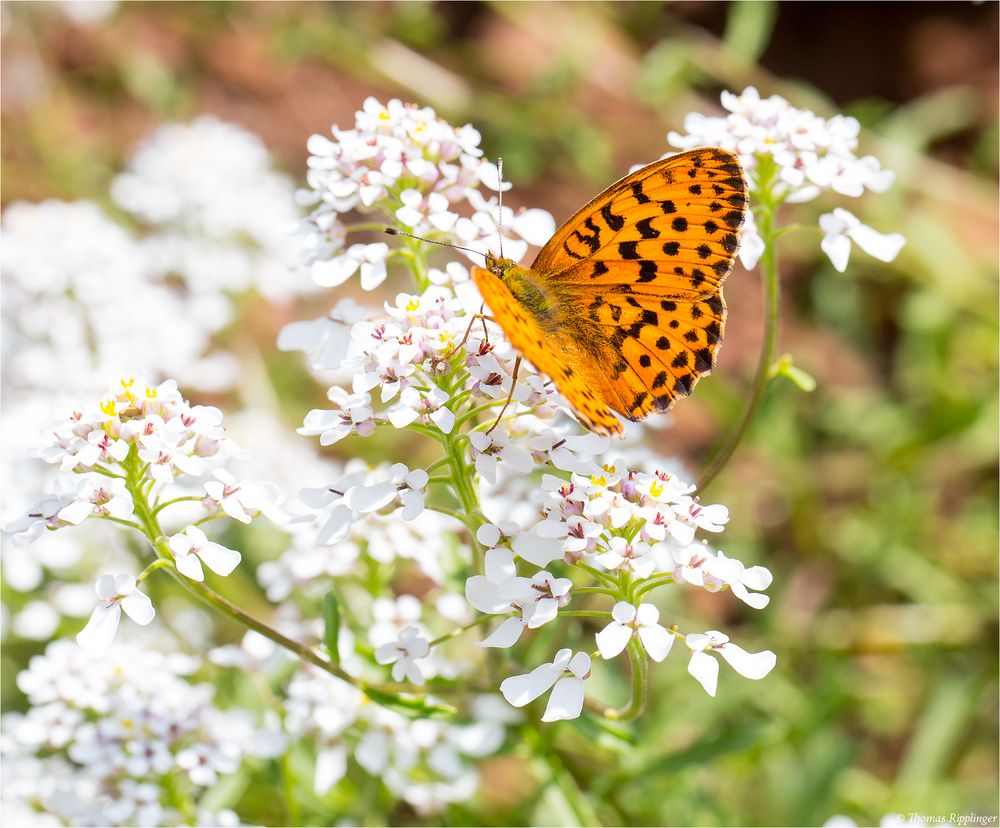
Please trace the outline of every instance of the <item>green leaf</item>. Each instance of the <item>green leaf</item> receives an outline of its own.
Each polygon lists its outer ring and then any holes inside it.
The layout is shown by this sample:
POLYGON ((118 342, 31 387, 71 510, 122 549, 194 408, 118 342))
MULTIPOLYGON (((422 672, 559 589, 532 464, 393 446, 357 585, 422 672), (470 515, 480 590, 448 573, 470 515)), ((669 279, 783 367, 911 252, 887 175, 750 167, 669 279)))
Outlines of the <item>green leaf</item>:
POLYGON ((730 49, 746 58, 748 62, 756 61, 764 53, 771 38, 773 27, 777 12, 777 4, 759 0, 752 2, 742 2, 730 4, 728 8, 728 17, 723 41, 730 49))
POLYGON ((362 690, 369 699, 383 706, 394 710, 412 718, 443 717, 454 717, 458 712, 455 707, 438 702, 430 702, 423 698, 397 695, 370 687, 366 687, 362 690))
POLYGON ((804 370, 794 364, 791 356, 786 354, 780 358, 778 362, 772 367, 771 372, 772 377, 782 376, 788 379, 801 390, 808 393, 814 391, 817 386, 817 382, 814 377, 804 370))
POLYGON ((340 661, 339 652, 339 639, 340 615, 339 600, 335 592, 331 591, 326 594, 323 603, 324 643, 333 663, 338 665, 340 661))

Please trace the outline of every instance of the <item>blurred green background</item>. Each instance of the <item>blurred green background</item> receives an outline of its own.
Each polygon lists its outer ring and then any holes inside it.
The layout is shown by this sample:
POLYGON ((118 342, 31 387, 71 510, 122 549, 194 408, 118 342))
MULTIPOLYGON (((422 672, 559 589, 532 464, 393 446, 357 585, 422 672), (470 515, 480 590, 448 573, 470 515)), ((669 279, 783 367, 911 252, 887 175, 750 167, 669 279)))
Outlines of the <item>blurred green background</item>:
MULTIPOLYGON (((708 494, 733 510, 723 549, 775 573, 771 606, 760 613, 690 590, 676 620, 719 628, 778 653, 778 669, 763 683, 728 681, 716 699, 707 698, 679 671, 653 671, 654 690, 637 749, 578 727, 547 731, 555 755, 591 801, 591 820, 611 824, 819 824, 836 812, 867 820, 892 810, 938 815, 997 812, 997 4, 919 3, 128 3, 86 26, 48 3, 4 3, 2 201, 85 198, 110 206, 106 188, 129 150, 158 123, 211 113, 261 134, 285 170, 302 178, 308 135, 350 123, 367 94, 429 103, 449 122, 479 127, 488 156, 504 156, 512 205, 545 207, 560 221, 632 164, 653 160, 668 150, 665 137, 689 111, 716 112, 719 91, 751 85, 827 116, 844 111, 864 126, 859 155, 874 153, 899 179, 886 195, 799 207, 802 224, 840 204, 882 232, 901 232, 909 241, 890 266, 855 251, 846 274, 837 274, 818 250, 819 235, 799 234, 782 241, 783 308, 781 349, 819 381, 810 395, 778 380, 745 444, 708 494)), ((699 467, 737 414, 757 357, 761 318, 757 276, 737 268, 726 287, 731 319, 718 370, 676 414, 674 428, 649 432, 657 451, 699 467)), ((559 813, 559 797, 535 787, 517 748, 487 763, 480 798, 441 815, 453 824, 522 824, 546 812, 554 823, 581 819, 559 813)), ((277 370, 302 370, 272 348, 280 325, 330 305, 326 295, 308 309, 249 304, 242 322, 277 370)), ((281 381, 292 429, 323 389, 281 381)), ((399 824, 417 820, 403 807, 390 817, 399 824)), ((19 702, 8 678, 5 705, 19 702)))

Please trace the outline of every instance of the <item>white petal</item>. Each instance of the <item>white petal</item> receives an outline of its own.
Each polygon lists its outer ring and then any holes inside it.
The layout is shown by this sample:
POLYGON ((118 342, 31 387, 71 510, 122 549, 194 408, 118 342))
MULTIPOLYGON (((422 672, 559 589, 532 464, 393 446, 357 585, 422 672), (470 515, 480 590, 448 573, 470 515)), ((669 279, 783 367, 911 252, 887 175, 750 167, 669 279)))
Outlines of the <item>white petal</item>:
POLYGON ((404 521, 411 521, 418 517, 424 510, 424 499, 421 493, 412 489, 402 491, 400 496, 403 504, 403 508, 400 515, 404 521))
POLYGON ((429 417, 442 432, 446 434, 450 434, 454 426, 456 418, 454 412, 442 406, 430 414, 429 417))
POLYGON ((93 513, 94 507, 90 501, 82 500, 77 500, 62 509, 58 512, 58 518, 74 525, 78 525, 93 513))
POLYGON ((204 580, 204 575, 200 560, 196 555, 185 553, 179 555, 175 554, 175 564, 178 571, 185 576, 192 580, 200 582, 204 580))
POLYGON ((95 584, 95 590, 98 597, 105 601, 113 597, 117 594, 115 587, 115 577, 109 574, 105 574, 100 576, 95 584))
POLYGON ((515 707, 522 707, 537 698, 555 684, 562 674, 562 669, 551 663, 546 663, 534 669, 528 674, 509 677, 501 683, 500 689, 508 703, 515 707))
POLYGON ((704 652, 700 651, 693 653, 688 666, 688 672, 697 679, 709 695, 714 697, 716 693, 719 666, 716 659, 704 652))
POLYGON ((621 624, 612 622, 596 635, 596 643, 603 659, 612 659, 624 650, 632 636, 632 629, 621 624))
POLYGON ((835 269, 839 272, 845 272, 849 260, 850 250, 850 241, 848 237, 844 235, 836 235, 834 236, 824 236, 820 244, 821 248, 829 258, 835 269))
POLYGON ((337 505, 330 513, 329 518, 317 535, 316 544, 321 545, 328 545, 339 542, 345 538, 352 524, 353 513, 351 509, 344 505, 337 505))
POLYGON ((580 679, 566 676, 558 680, 553 689, 542 720, 546 722, 578 718, 581 712, 585 694, 584 683, 580 679))
POLYGON ((848 231, 850 238, 863 250, 874 257, 884 262, 892 262, 905 244, 905 237, 898 233, 888 234, 882 234, 863 224, 862 224, 848 231))
POLYGON ((528 532, 517 535, 512 542, 512 547, 515 553, 523 559, 539 567, 546 567, 550 562, 563 558, 563 551, 560 545, 552 540, 540 537, 533 532, 528 532))
POLYGON ((153 619, 156 614, 149 597, 137 590, 125 596, 121 601, 121 607, 132 620, 141 625, 149 624, 153 619))
POLYGON ((496 614, 511 610, 510 601, 499 597, 495 583, 490 582, 486 576, 472 576, 466 580, 465 595, 466 599, 471 606, 477 610, 489 614, 496 614))
POLYGON ((676 637, 659 624, 654 626, 642 626, 638 631, 639 638, 650 658, 657 662, 663 661, 669 653, 676 637))
POLYGON ((512 646, 519 638, 525 627, 525 623, 519 618, 507 618, 489 637, 477 643, 477 646, 484 647, 489 647, 506 648, 512 646))
POLYGON ((659 610, 652 604, 644 603, 639 605, 635 612, 635 619, 640 626, 651 626, 656 625, 659 619, 659 610))
POLYGON ((499 584, 516 576, 516 567, 512 553, 505 548, 489 549, 485 556, 485 569, 486 577, 492 584, 499 584))
POLYGON ((585 652, 577 652, 570 660, 566 668, 579 678, 583 679, 590 673, 591 667, 591 657, 585 652))
POLYGON ((771 651, 767 650, 753 654, 749 653, 733 643, 728 643, 716 650, 738 673, 749 679, 758 680, 769 674, 776 664, 776 655, 771 651))
POLYGON ((558 610, 558 602, 550 598, 543 598, 536 603, 533 611, 528 622, 529 629, 535 629, 556 618, 558 610))
POLYGON ((744 571, 741 580, 748 588, 758 591, 767 589, 771 584, 773 577, 769 570, 762 566, 754 566, 744 571))
POLYGON ((392 483, 387 481, 371 486, 356 486, 352 488, 345 494, 344 499, 345 504, 357 512, 366 513, 377 511, 392 502, 397 492, 396 486, 392 483))
POLYGON ((317 795, 322 796, 341 780, 346 772, 347 764, 346 748, 341 744, 334 747, 321 749, 317 752, 314 776, 314 790, 317 795))
POLYGON ((625 601, 619 601, 614 606, 612 610, 612 616, 614 620, 620 624, 628 624, 636 618, 636 608, 631 604, 625 601))
POLYGON ((121 608, 117 603, 109 607, 102 605, 95 608, 86 626, 76 636, 77 643, 87 652, 94 655, 98 655, 106 651, 110 646, 113 640, 120 620, 121 608))
POLYGON ((241 561, 241 553, 210 541, 200 548, 197 554, 209 569, 219 575, 225 576, 230 574, 241 561))
POLYGON ((401 655, 395 641, 393 641, 381 645, 376 648, 374 654, 375 659, 378 664, 386 664, 393 663, 399 659, 401 655))
MULTIPOLYGON (((477 540, 486 547, 492 547, 500 540, 501 532, 499 528, 492 524, 483 524, 478 529, 476 533, 477 540)), ((475 436, 475 432, 470 436, 475 436)))

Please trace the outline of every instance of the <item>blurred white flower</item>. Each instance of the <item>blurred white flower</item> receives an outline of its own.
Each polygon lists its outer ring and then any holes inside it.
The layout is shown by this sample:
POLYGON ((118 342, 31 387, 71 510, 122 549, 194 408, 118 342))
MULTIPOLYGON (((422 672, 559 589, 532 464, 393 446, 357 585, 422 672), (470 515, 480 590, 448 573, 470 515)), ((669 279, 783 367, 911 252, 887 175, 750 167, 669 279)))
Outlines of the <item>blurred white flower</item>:
POLYGON ((407 626, 400 632, 396 641, 383 644, 377 647, 374 654, 376 661, 380 664, 392 664, 392 678, 398 682, 404 679, 415 684, 424 684, 424 676, 417 661, 427 656, 429 652, 428 642, 415 627, 407 626))
POLYGON ((884 262, 892 262, 905 244, 905 238, 899 233, 884 235, 863 224, 852 213, 842 208, 835 208, 833 212, 821 215, 819 221, 824 236, 821 242, 821 248, 826 253, 837 272, 844 272, 847 266, 852 242, 869 254, 884 262))

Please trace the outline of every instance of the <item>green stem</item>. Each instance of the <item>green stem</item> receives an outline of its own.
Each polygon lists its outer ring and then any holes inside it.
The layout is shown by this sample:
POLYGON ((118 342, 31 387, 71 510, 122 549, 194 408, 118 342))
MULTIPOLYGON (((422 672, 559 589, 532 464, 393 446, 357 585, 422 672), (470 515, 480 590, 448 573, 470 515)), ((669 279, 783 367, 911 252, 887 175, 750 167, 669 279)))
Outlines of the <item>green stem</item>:
POLYGON ((559 610, 559 617, 571 617, 592 618, 611 619, 612 615, 609 611, 587 610, 559 610))
MULTIPOLYGON (((397 693, 408 688, 404 685, 379 685, 358 679, 350 675, 311 648, 282 634, 282 633, 249 614, 201 582, 192 581, 180 573, 172 565, 165 568, 183 588, 241 624, 253 630, 330 674, 356 687, 363 692, 370 688, 381 693, 397 693)), ((158 554, 162 556, 170 555, 165 540, 161 536, 155 544, 158 554)))
POLYGON ((610 588, 600 587, 572 587, 572 595, 591 594, 605 594, 614 597, 618 597, 618 591, 610 588))
POLYGON ((766 246, 761 259, 762 287, 765 313, 763 341, 757 367, 750 394, 739 419, 712 460, 705 469, 697 483, 697 489, 702 492, 715 478, 731 458, 756 414, 771 378, 771 370, 776 356, 779 322, 779 301, 780 295, 774 225, 776 205, 763 204, 760 211, 758 231, 766 246))
POLYGON ((499 619, 503 619, 511 617, 517 613, 505 613, 507 614, 486 615, 470 623, 455 629, 429 642, 429 647, 432 648, 460 635, 469 630, 494 620, 499 619))
POLYGON ((159 504, 153 508, 151 514, 154 516, 158 515, 160 511, 169 506, 180 502, 193 501, 201 501, 205 498, 196 496, 186 496, 182 497, 177 497, 159 504))
POLYGON ((648 662, 645 654, 637 638, 633 638, 627 647, 631 671, 631 696, 628 703, 624 706, 619 708, 607 708, 595 703, 588 704, 588 708, 608 719, 616 721, 627 721, 635 718, 643 712, 647 701, 648 693, 648 662))
POLYGON ((635 594, 636 598, 640 598, 649 592, 661 586, 675 583, 673 576, 664 576, 644 583, 635 590, 635 594))

